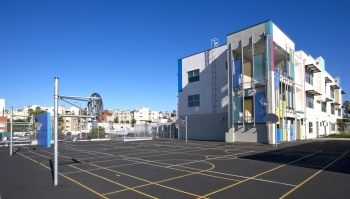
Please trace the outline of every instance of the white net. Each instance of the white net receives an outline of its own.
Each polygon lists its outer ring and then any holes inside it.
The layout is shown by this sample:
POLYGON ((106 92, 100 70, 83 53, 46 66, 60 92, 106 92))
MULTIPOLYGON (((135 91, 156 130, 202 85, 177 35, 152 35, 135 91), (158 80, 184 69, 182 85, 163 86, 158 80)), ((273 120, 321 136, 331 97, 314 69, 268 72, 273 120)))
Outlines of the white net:
POLYGON ((37 130, 41 130, 42 124, 37 122, 36 125, 37 130))

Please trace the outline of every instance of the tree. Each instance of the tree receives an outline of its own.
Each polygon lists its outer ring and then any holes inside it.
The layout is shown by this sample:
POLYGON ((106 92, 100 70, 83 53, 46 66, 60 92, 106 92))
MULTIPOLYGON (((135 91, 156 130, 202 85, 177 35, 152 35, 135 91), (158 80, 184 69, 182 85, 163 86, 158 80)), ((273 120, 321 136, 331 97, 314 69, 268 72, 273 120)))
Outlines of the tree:
POLYGON ((123 119, 122 121, 121 119, 120 123, 124 123, 123 119))
POLYGON ((114 117, 114 123, 119 123, 119 120, 117 116, 115 119, 114 117))
POLYGON ((131 120, 132 125, 133 127, 136 122, 136 119, 132 118, 134 119, 131 120))
POLYGON ((62 133, 64 125, 64 121, 63 117, 59 116, 58 119, 58 132, 59 134, 62 133))
POLYGON ((343 132, 345 128, 345 124, 343 120, 341 119, 337 119, 337 122, 338 130, 343 132))
MULTIPOLYGON (((34 119, 36 123, 38 120, 38 115, 44 113, 48 112, 46 110, 42 110, 40 107, 36 107, 36 108, 34 111, 32 108, 28 109, 28 115, 30 115, 28 116, 34 115, 34 119)), ((27 120, 29 122, 31 118, 29 117, 25 120, 27 120)))
POLYGON ((129 124, 131 122, 128 120, 126 120, 125 123, 129 124))
POLYGON ((81 113, 81 115, 87 115, 87 108, 83 108, 85 109, 80 109, 81 113))
POLYGON ((345 101, 343 104, 342 108, 344 108, 344 112, 347 118, 348 116, 348 115, 350 112, 350 101, 345 101))
POLYGON ((176 110, 173 110, 173 113, 176 114, 176 110))
POLYGON ((104 138, 106 137, 105 128, 104 128, 100 126, 97 128, 95 128, 91 129, 88 135, 88 138, 93 139, 100 138, 104 138))

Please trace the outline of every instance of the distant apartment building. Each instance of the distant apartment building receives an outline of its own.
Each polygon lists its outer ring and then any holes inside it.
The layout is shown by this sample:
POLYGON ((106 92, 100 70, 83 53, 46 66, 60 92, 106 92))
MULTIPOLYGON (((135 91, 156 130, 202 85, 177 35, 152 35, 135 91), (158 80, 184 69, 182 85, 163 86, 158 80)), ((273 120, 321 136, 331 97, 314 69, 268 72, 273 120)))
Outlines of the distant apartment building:
POLYGON ((140 109, 128 110, 124 111, 120 110, 117 109, 112 112, 112 118, 118 118, 119 123, 127 121, 129 121, 130 124, 134 118, 135 119, 137 123, 152 122, 156 119, 158 119, 162 118, 162 113, 159 111, 150 111, 149 108, 141 107, 140 109))
POLYGON ((163 115, 162 112, 158 111, 149 111, 149 120, 151 120, 153 122, 158 119, 162 119, 163 115))
MULTIPOLYGON (((0 99, 0 132, 7 132, 7 118, 5 112, 5 99, 0 99)), ((0 141, 2 141, 1 139, 0 141)))
POLYGON ((0 99, 0 116, 5 116, 5 99, 0 99))

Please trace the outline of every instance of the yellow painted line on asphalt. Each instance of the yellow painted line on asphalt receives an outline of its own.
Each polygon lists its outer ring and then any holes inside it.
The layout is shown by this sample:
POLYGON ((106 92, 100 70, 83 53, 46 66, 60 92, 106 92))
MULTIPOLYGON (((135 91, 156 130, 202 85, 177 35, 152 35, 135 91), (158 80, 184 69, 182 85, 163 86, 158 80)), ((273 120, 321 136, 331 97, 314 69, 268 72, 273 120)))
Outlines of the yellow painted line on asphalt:
POLYGON ((205 156, 206 159, 211 158, 215 158, 215 160, 232 160, 237 159, 237 156, 227 157, 228 156, 218 155, 209 155, 205 156))
POLYGON ((129 187, 125 185, 119 183, 104 177, 98 175, 84 170, 79 168, 72 165, 69 165, 69 166, 82 171, 89 174, 105 180, 114 184, 116 184, 125 188, 131 191, 133 191, 145 196, 152 198, 154 198, 154 199, 157 197, 152 196, 137 190, 129 187))
MULTIPOLYGON (((103 198, 108 199, 108 198, 88 187, 68 177, 60 173, 57 173, 61 176, 64 177, 69 180, 86 189, 103 198)), ((38 162, 20 153, 17 153, 24 157, 28 159, 37 163, 38 163, 38 162)), ((51 170, 51 168, 45 165, 41 164, 40 165, 42 166, 50 170, 51 170)))
POLYGON ((236 183, 223 188, 207 194, 201 197, 200 198, 209 196, 222 191, 237 185, 248 181, 252 179, 265 174, 273 171, 283 167, 289 164, 291 164, 298 161, 313 155, 318 153, 322 151, 318 151, 318 152, 313 153, 298 159, 293 161, 286 164, 281 165, 272 169, 266 171, 258 174, 256 175, 241 181, 240 181, 236 183))
POLYGON ((335 160, 317 172, 308 178, 298 185, 288 192, 279 198, 281 199, 285 198, 287 196, 303 185, 310 180, 320 173, 325 169, 337 161, 341 158, 350 151, 347 151, 335 160))
MULTIPOLYGON (((192 193, 170 187, 161 184, 157 184, 160 182, 152 182, 141 178, 124 173, 116 171, 106 168, 97 165, 91 164, 90 165, 94 166, 110 171, 117 173, 133 178, 149 183, 148 185, 140 185, 143 186, 154 185, 166 188, 172 190, 189 195, 197 197, 201 197, 200 196, 192 193)), ((103 195, 115 193, 117 192, 110 192, 112 193, 107 193, 103 195)), ((194 173, 193 171, 192 173, 185 175, 193 175, 194 173)), ((166 179, 162 181, 166 181, 168 179, 166 179)), ((204 171, 206 171, 205 169, 204 171)), ((195 173, 197 173, 196 171, 195 173)), ((133 189, 132 187, 131 189, 133 189)))
POLYGON ((39 162, 35 160, 24 155, 20 153, 17 153, 24 157, 36 163, 37 163, 39 162))

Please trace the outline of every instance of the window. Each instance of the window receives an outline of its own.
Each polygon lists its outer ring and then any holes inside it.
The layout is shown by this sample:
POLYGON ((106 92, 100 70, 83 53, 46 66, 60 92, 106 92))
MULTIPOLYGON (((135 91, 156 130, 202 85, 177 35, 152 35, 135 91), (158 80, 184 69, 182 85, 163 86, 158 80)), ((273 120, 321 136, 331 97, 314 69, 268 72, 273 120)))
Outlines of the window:
POLYGON ((341 109, 338 109, 338 116, 341 116, 341 109))
POLYGON ((313 85, 313 73, 308 71, 306 71, 306 72, 305 76, 306 74, 305 80, 306 82, 312 85, 313 85))
POLYGON ((309 122, 309 133, 313 133, 313 123, 311 122, 309 122))
POLYGON ((331 93, 330 94, 332 95, 330 95, 333 99, 334 97, 334 89, 331 89, 331 93))
POLYGON ((326 107, 327 109, 327 103, 326 102, 322 102, 321 105, 321 111, 323 112, 327 112, 326 107))
POLYGON ((314 97, 309 95, 307 95, 306 98, 306 106, 309 108, 314 108, 314 97))
POLYGON ((188 81, 191 82, 199 81, 199 69, 191 71, 188 72, 188 81))
POLYGON ((331 105, 331 114, 335 115, 335 109, 334 105, 331 105))
POLYGON ((335 131, 335 123, 332 123, 331 126, 331 131, 335 131))
POLYGON ((200 95, 198 94, 196 95, 192 95, 188 96, 188 107, 195 107, 200 106, 200 95))

